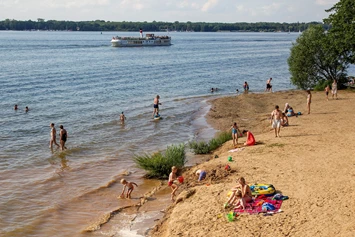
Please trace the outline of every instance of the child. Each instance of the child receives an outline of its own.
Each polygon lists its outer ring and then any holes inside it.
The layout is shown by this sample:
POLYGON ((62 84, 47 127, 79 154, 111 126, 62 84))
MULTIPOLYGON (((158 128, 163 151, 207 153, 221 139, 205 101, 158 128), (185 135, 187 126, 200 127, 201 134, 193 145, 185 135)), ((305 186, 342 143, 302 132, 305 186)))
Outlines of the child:
POLYGON ((240 209, 238 208, 243 208, 241 209, 245 210, 246 204, 245 199, 242 198, 242 191, 240 190, 239 189, 236 193, 236 198, 240 198, 239 199, 235 205, 234 203, 235 208, 240 209))
POLYGON ((133 182, 129 182, 124 179, 121 179, 120 183, 124 185, 124 186, 123 190, 120 196, 122 198, 124 197, 124 193, 127 186, 128 188, 126 198, 130 198, 129 199, 131 198, 131 194, 134 189, 134 188, 133 184, 134 185, 138 187, 138 185, 137 184, 133 182))
POLYGON ((255 140, 254 136, 251 132, 247 130, 243 130, 242 134, 245 135, 247 135, 247 141, 243 144, 246 146, 251 146, 255 145, 255 140))
POLYGON ((198 181, 204 180, 206 178, 206 174, 207 174, 205 170, 197 170, 196 173, 197 176, 199 176, 198 181))
POLYGON ((329 85, 328 84, 325 88, 326 98, 328 102, 329 100, 329 98, 328 97, 330 89, 329 85))
POLYGON ((307 104, 308 114, 310 114, 310 109, 311 99, 312 97, 310 89, 308 89, 307 92, 307 104))
POLYGON ((124 112, 122 112, 120 116, 121 125, 122 123, 123 125, 126 119, 125 114, 124 116, 124 112))
MULTIPOLYGON (((252 195, 250 187, 246 184, 245 179, 242 177, 241 177, 236 181, 239 182, 239 185, 238 185, 233 188, 232 187, 232 192, 233 192, 226 204, 227 206, 233 204, 236 200, 238 198, 237 194, 240 190, 241 194, 241 195, 239 203, 242 202, 245 208, 245 203, 248 203, 252 201, 252 195)), ((238 201, 237 204, 238 206, 238 201)))
POLYGON ((237 143, 238 145, 238 134, 240 134, 241 133, 238 127, 236 122, 234 122, 234 123, 230 129, 231 131, 232 129, 232 137, 233 141, 233 145, 235 148, 237 143))
POLYGON ((284 127, 289 125, 289 122, 288 118, 285 113, 282 113, 281 122, 281 126, 283 126, 284 127))
POLYGON ((178 178, 176 177, 177 167, 174 166, 170 169, 172 169, 172 171, 169 176, 168 185, 169 186, 171 187, 172 191, 171 196, 171 200, 174 201, 174 197, 176 192, 178 188, 178 185, 173 183, 175 182, 174 181, 178 178))

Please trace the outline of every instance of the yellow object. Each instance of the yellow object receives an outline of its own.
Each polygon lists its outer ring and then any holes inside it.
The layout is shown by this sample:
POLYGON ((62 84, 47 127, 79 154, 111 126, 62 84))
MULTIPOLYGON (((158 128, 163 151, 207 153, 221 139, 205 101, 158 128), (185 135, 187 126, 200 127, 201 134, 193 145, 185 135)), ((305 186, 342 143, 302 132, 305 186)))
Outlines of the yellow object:
POLYGON ((271 184, 249 184, 250 190, 251 188, 252 194, 253 196, 264 195, 269 196, 273 195, 276 191, 273 185, 271 184))

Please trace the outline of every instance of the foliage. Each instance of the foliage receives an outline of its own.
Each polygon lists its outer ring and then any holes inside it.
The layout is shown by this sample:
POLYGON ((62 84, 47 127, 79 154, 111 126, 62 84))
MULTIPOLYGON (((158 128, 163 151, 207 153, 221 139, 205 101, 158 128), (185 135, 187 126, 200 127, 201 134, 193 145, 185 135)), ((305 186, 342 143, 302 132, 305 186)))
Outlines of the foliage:
POLYGON ((167 178, 171 170, 171 166, 175 166, 179 168, 183 167, 186 161, 185 150, 185 146, 182 144, 179 145, 174 145, 168 146, 165 152, 158 152, 151 155, 150 154, 136 155, 134 157, 134 161, 137 165, 139 167, 147 171, 148 171, 147 177, 162 178, 167 178))
POLYGON ((348 62, 354 64, 355 62, 355 0, 341 0, 331 8, 326 11, 331 13, 328 18, 324 19, 324 22, 331 25, 331 29, 329 31, 329 35, 335 43, 334 45, 344 58, 348 62))
MULTIPOLYGON (((290 31, 293 32, 304 31, 311 25, 322 24, 318 22, 302 23, 272 23, 268 22, 248 23, 244 22, 234 23, 220 23, 198 22, 181 22, 177 21, 173 22, 160 22, 155 21, 151 22, 114 22, 101 20, 89 21, 80 21, 76 22, 72 21, 62 21, 50 20, 46 21, 38 17, 37 21, 20 21, 7 19, 3 21, 0 21, 0 30, 57 30, 64 31, 62 30, 79 31, 136 31, 138 32, 141 27, 145 32, 158 31, 184 31, 207 32, 228 31, 232 31, 236 32, 240 31, 247 32, 286 32, 290 31)), ((324 25, 325 29, 328 26, 324 25)))
POLYGON ((291 48, 291 53, 288 59, 289 70, 291 74, 291 82, 299 88, 303 89, 312 88, 320 82, 328 80, 344 80, 348 63, 343 58, 335 46, 333 48, 334 42, 332 40, 321 26, 312 26, 304 32, 302 34, 296 41, 291 48))
POLYGON ((232 136, 230 132, 219 132, 216 137, 211 139, 208 143, 203 141, 197 142, 195 141, 189 142, 189 148, 192 149, 195 154, 207 154, 221 146, 224 143, 232 139, 232 136))

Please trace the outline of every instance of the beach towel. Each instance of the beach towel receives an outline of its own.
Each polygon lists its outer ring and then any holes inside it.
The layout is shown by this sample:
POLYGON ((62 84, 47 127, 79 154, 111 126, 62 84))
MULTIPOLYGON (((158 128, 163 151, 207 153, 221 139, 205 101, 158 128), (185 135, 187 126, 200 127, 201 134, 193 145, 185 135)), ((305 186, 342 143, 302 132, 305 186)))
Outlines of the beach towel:
POLYGON ((234 149, 228 151, 230 152, 238 152, 244 150, 244 148, 238 148, 234 149))
POLYGON ((234 212, 238 214, 244 213, 253 214, 265 213, 266 212, 270 214, 272 214, 280 212, 280 210, 283 200, 272 200, 272 197, 268 197, 263 199, 258 197, 258 198, 253 199, 252 203, 247 203, 247 206, 245 210, 241 209, 234 209, 234 212))

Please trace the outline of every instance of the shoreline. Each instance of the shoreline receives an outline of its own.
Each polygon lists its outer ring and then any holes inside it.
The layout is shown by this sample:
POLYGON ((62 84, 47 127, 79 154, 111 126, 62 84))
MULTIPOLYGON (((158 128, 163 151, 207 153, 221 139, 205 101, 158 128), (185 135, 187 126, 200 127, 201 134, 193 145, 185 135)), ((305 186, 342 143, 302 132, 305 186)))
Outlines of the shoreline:
MULTIPOLYGON (((346 169, 351 177, 355 177, 355 172, 351 172, 351 165, 355 165, 355 160, 351 156, 350 147, 343 148, 343 142, 336 144, 337 156, 342 156, 342 161, 334 160, 331 150, 327 157, 324 151, 335 145, 331 141, 336 140, 343 130, 347 131, 346 137, 351 138, 355 133, 355 128, 345 129, 344 125, 339 127, 343 119, 349 119, 348 107, 355 99, 355 93, 348 91, 340 91, 339 100, 326 101, 324 92, 313 92, 312 110, 310 115, 304 115, 306 110, 306 95, 304 91, 289 90, 280 92, 257 94, 249 94, 211 99, 211 108, 206 117, 208 122, 214 129, 225 130, 229 128, 232 121, 236 121, 241 128, 251 129, 260 145, 245 148, 242 152, 232 153, 227 152, 232 146, 231 140, 210 155, 218 154, 220 158, 208 161, 189 168, 183 172, 185 181, 178 193, 176 202, 168 207, 165 215, 149 234, 153 236, 178 236, 182 234, 201 236, 207 233, 217 236, 224 236, 227 230, 246 236, 263 235, 267 236, 304 235, 330 235, 350 236, 355 230, 355 226, 351 225, 354 215, 347 209, 355 204, 354 181, 341 184, 342 190, 337 189, 337 183, 325 175, 330 172, 330 176, 345 181, 348 173, 343 170, 334 170, 333 166, 346 169), (237 223, 229 223, 223 218, 219 218, 220 214, 225 212, 222 207, 226 199, 226 194, 239 176, 244 176, 248 182, 272 183, 279 190, 291 198, 283 203, 284 212, 269 218, 245 215, 239 217, 237 223), (291 103, 296 112, 301 111, 303 115, 290 118, 290 127, 281 128, 281 138, 274 138, 268 118, 275 104, 279 104, 281 111, 285 102, 291 103), (331 194, 319 187, 321 183, 327 183, 330 190, 337 190, 341 195, 350 194, 350 200, 346 204, 336 195, 331 194), (194 169, 203 168, 208 171, 206 181, 197 184, 194 169), (233 172, 225 172, 223 168, 229 155, 232 155, 236 162, 230 163, 233 172), (324 129, 329 130, 329 120, 337 123, 336 127, 340 131, 330 131, 324 134, 324 129), (330 203, 341 206, 335 209, 327 207, 330 203), (343 224, 337 221, 341 216, 347 220, 343 224), (255 224, 260 225, 259 229, 255 230, 255 224), (316 192, 312 195, 313 185, 316 192), (353 162, 350 166, 346 167, 349 162, 353 162), (310 226, 315 228, 309 232, 310 226), (266 231, 271 228, 275 231, 266 231), (298 191, 294 187, 300 187, 298 191)), ((353 118, 348 123, 353 124, 353 118)), ((240 138, 242 143, 246 138, 240 138)))

